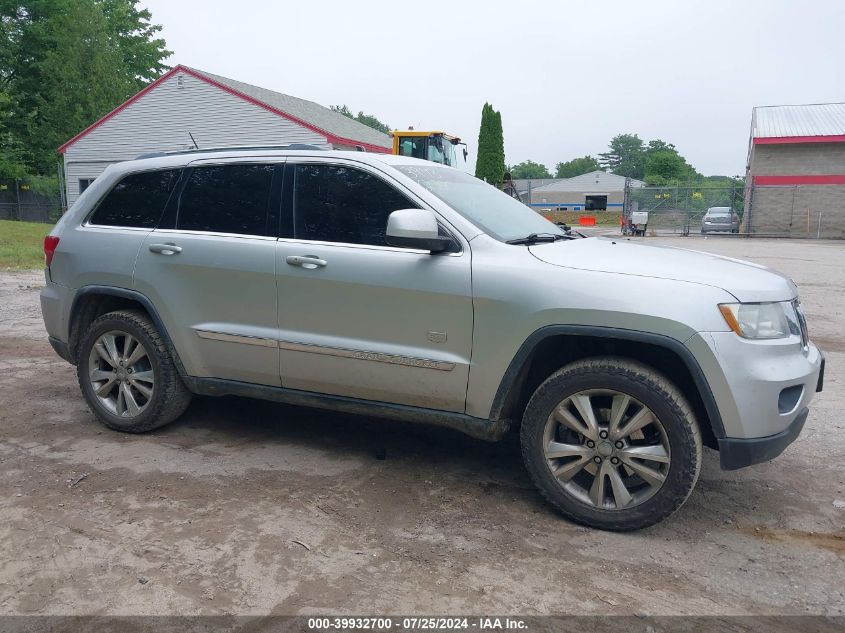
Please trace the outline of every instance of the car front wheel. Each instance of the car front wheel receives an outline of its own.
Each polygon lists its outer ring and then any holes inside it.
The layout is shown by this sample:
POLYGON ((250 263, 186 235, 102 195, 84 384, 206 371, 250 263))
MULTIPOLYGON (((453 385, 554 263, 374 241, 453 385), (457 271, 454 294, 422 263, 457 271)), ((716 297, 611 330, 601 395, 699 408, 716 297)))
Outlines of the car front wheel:
POLYGON ((526 408, 521 429, 521 444, 525 464, 534 482, 546 499, 569 519, 596 528, 619 531, 640 529, 661 521, 679 508, 690 494, 699 474, 702 446, 699 428, 688 402, 676 387, 663 375, 640 363, 628 359, 607 357, 583 360, 570 364, 549 377, 535 392, 526 408))

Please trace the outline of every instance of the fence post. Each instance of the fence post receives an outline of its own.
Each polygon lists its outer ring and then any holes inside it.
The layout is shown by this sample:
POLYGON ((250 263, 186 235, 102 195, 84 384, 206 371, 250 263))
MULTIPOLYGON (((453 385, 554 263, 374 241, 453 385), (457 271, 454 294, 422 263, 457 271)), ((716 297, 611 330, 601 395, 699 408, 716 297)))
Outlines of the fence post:
POLYGON ((59 197, 58 201, 59 207, 59 216, 62 215, 67 206, 66 201, 66 189, 65 176, 63 168, 63 161, 59 161, 57 164, 57 169, 59 189, 59 197))
POLYGON ((16 177, 15 182, 16 197, 17 219, 19 221, 21 221, 22 217, 20 197, 20 192, 19 181, 16 177))

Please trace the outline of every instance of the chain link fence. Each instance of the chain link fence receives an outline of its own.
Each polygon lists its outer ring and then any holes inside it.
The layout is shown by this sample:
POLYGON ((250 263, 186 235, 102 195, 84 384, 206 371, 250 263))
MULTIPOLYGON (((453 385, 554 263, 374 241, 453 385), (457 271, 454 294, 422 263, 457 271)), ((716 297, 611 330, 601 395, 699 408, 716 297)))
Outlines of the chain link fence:
POLYGON ((52 223, 57 221, 61 213, 61 203, 59 195, 47 195, 35 192, 29 183, 19 180, 0 179, 0 220, 14 220, 34 222, 52 223))
POLYGON ((704 214, 710 207, 729 207, 742 218, 744 211, 744 188, 738 185, 729 187, 702 186, 632 187, 626 188, 624 211, 625 218, 635 211, 648 211, 648 234, 675 234, 686 235, 700 233, 704 214))

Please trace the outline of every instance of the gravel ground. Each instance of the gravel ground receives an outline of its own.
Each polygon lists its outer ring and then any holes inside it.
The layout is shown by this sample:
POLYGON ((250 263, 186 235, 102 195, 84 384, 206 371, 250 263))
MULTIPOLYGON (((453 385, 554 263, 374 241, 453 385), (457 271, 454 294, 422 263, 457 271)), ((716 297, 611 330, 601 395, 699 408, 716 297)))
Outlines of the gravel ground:
POLYGON ((102 428, 83 404, 73 368, 56 357, 45 340, 38 304, 41 273, 0 273, 0 614, 308 614, 312 613, 717 614, 845 614, 845 440, 843 366, 845 358, 845 244, 693 237, 646 239, 750 259, 786 271, 800 286, 813 338, 828 354, 826 382, 800 438, 776 461, 737 472, 720 472, 716 452, 706 451, 700 482, 684 508, 662 524, 634 534, 603 533, 572 525, 551 512, 530 485, 513 441, 492 445, 446 431, 238 399, 196 399, 184 417, 168 428, 143 436, 122 435, 102 428))

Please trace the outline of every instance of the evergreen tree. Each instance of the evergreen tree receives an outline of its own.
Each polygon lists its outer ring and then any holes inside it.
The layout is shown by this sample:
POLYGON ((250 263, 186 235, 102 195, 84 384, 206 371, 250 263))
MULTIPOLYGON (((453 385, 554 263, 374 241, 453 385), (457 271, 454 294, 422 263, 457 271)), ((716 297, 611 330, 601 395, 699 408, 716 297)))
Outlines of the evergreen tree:
POLYGON ((493 109, 491 104, 485 103, 482 110, 481 124, 479 134, 475 176, 498 187, 503 181, 505 172, 505 158, 501 114, 493 109))
POLYGON ((610 142, 608 152, 599 154, 599 162, 602 168, 618 175, 640 179, 644 178, 645 170, 646 147, 637 134, 617 134, 610 142))

